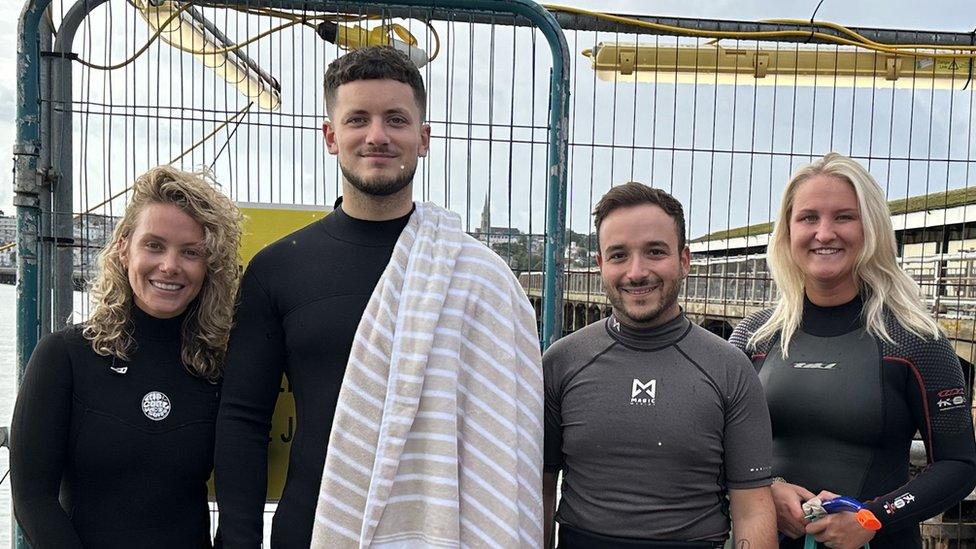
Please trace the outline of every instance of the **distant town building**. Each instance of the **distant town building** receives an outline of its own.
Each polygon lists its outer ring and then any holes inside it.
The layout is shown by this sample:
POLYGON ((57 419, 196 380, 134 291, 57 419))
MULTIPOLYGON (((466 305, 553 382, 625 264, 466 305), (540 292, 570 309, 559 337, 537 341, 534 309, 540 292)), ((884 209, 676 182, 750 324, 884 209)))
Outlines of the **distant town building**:
POLYGON ((16 217, 12 216, 6 216, 2 215, 2 211, 0 211, 0 244, 15 241, 16 239, 16 217))
POLYGON ((479 226, 476 230, 473 236, 478 240, 490 246, 501 244, 519 242, 519 238, 522 234, 519 229, 512 227, 495 227, 491 226, 489 201, 487 195, 486 197, 479 226))
POLYGON ((519 238, 522 234, 519 229, 512 227, 491 227, 486 231, 479 230, 476 236, 477 239, 490 245, 503 244, 510 242, 519 242, 519 238))
MULTIPOLYGON (((72 243, 71 242, 74 268, 76 272, 89 273, 94 268, 98 253, 110 239, 115 226, 119 218, 110 216, 87 214, 73 218, 72 243)), ((14 267, 16 263, 16 241, 17 237, 16 222, 16 217, 0 215, 0 267, 14 267)))
POLYGON ((16 251, 14 245, 16 241, 16 217, 12 216, 5 216, 0 210, 0 267, 13 267, 16 263, 16 251))
POLYGON ((74 258, 75 270, 88 273, 94 269, 98 254, 103 247, 109 242, 115 227, 120 218, 109 216, 88 214, 73 218, 74 258))

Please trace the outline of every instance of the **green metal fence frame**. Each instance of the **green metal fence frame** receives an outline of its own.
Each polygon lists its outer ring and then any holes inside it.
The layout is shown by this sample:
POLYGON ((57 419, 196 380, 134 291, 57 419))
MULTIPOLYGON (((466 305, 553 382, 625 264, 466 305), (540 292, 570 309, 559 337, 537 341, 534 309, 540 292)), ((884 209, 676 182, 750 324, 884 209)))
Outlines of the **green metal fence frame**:
MULTIPOLYGON (((51 267, 44 263, 43 245, 54 247, 56 238, 46 237, 42 226, 45 200, 45 184, 60 174, 42 173, 44 156, 51 151, 51 138, 42 128, 42 53, 50 54, 50 30, 43 16, 52 0, 27 0, 18 23, 16 139, 14 149, 14 203, 17 219, 17 307, 16 376, 18 387, 29 359, 40 337, 53 329, 51 314, 44 315, 41 306, 50 307, 49 300, 42 298, 58 288, 47 287, 40 274, 51 267)), ((399 0, 391 3, 313 0, 225 0, 214 2, 196 1, 197 6, 230 5, 287 9, 360 12, 366 9, 374 9, 392 17, 422 9, 434 15, 451 13, 469 15, 472 22, 489 21, 498 16, 523 17, 541 31, 550 46, 553 62, 550 79, 549 132, 544 294, 540 343, 544 349, 561 335, 567 177, 569 77, 570 53, 562 30, 553 15, 531 0, 399 0)), ((30 547, 14 518, 12 542, 15 549, 30 547)), ((109 0, 78 0, 87 13, 109 0)), ((67 277, 59 276, 54 286, 71 288, 71 274, 68 268, 67 277)), ((52 54, 63 62, 69 62, 64 53, 52 54)), ((71 164, 60 169, 71 171, 71 164)))

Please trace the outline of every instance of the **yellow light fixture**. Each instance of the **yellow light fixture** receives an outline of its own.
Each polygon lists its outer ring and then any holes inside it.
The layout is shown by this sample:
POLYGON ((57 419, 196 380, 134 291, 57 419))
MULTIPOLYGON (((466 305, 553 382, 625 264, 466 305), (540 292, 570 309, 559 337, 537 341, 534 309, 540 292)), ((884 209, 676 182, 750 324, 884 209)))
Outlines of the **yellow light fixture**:
POLYGON ((262 77, 248 67, 246 63, 232 53, 218 50, 227 50, 226 46, 215 44, 204 27, 198 22, 193 20, 176 2, 162 1, 156 5, 148 0, 143 0, 136 5, 140 13, 154 31, 159 31, 159 37, 166 42, 180 49, 192 52, 193 56, 238 90, 263 110, 276 110, 280 105, 280 92, 275 81, 262 77))
POLYGON ((779 48, 727 48, 715 43, 704 45, 648 46, 625 43, 600 42, 595 48, 583 50, 582 54, 591 59, 591 65, 600 80, 622 82, 645 82, 703 84, 743 84, 792 86, 869 87, 885 87, 906 88, 919 87, 919 81, 939 89, 960 89, 968 82, 972 60, 925 57, 898 56, 842 46, 785 45, 779 48))
POLYGON ((349 25, 327 21, 318 24, 316 31, 320 37, 345 49, 352 50, 375 45, 389 45, 406 54, 418 68, 423 67, 429 60, 427 52, 418 46, 417 40, 404 26, 395 23, 379 25, 370 29, 357 25, 349 25))

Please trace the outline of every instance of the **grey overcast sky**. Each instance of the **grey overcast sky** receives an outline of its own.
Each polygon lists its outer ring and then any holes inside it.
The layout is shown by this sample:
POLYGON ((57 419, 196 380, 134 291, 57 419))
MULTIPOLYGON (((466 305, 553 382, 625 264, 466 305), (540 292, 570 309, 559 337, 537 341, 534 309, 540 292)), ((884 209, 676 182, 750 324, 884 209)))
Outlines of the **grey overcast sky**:
MULTIPOLYGON (((959 0, 939 0, 928 2, 900 0, 824 0, 816 18, 853 26, 899 28, 951 31, 970 31, 976 28, 976 14, 972 11, 970 2, 959 0)), ((818 0, 656 0, 652 1, 620 0, 567 0, 564 4, 611 12, 745 20, 757 20, 769 18, 810 18, 818 0)), ((13 212, 12 201, 12 151, 16 115, 15 76, 16 41, 17 23, 23 4, 20 0, 0 0, 0 73, 8 76, 0 79, 0 209, 9 214, 13 212)))

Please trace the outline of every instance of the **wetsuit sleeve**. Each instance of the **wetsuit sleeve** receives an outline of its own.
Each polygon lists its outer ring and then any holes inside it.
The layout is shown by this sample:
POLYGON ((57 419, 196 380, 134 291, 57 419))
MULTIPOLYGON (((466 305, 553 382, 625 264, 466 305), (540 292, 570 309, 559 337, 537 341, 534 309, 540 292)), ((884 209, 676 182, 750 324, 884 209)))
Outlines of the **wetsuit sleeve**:
POLYGON ((750 357, 750 354, 747 350, 747 343, 753 332, 752 327, 748 319, 744 319, 735 327, 729 339, 729 343, 750 357))
POLYGON ((772 461, 772 439, 770 418, 762 386, 753 367, 745 357, 736 356, 734 363, 729 369, 729 389, 725 419, 725 436, 724 440, 726 481, 729 489, 747 489, 771 485, 772 461))
POLYGON ((750 360, 754 359, 756 354, 764 354, 768 351, 769 343, 761 344, 759 349, 750 349, 748 343, 753 334, 769 319, 774 309, 766 309, 749 316, 743 319, 734 329, 728 341, 733 346, 743 352, 750 360))
POLYGON ((59 334, 52 334, 41 340, 33 352, 19 390, 13 414, 10 453, 11 479, 14 513, 32 546, 39 549, 48 547, 69 548, 81 548, 82 544, 69 518, 59 503, 60 484, 68 454, 73 393, 72 368, 65 342, 59 334))
POLYGON ((279 390, 285 357, 283 332, 279 317, 271 299, 255 273, 250 268, 242 280, 240 298, 230 339, 224 373, 223 389, 216 427, 215 470, 216 495, 218 500, 220 534, 225 547, 260 547, 263 537, 263 512, 266 495, 269 434, 271 421, 279 390))
POLYGON ((543 357, 544 391, 544 468, 545 472, 556 472, 562 468, 563 461, 562 446, 561 392, 559 388, 560 383, 556 376, 554 363, 558 361, 551 347, 543 357))
POLYGON ((964 376, 957 356, 948 341, 943 338, 936 341, 917 341, 903 357, 884 356, 884 360, 902 362, 908 367, 910 380, 906 397, 926 447, 929 465, 905 485, 870 502, 868 506, 882 523, 884 529, 896 529, 916 523, 938 514, 959 501, 971 492, 976 484, 976 442, 964 376))

